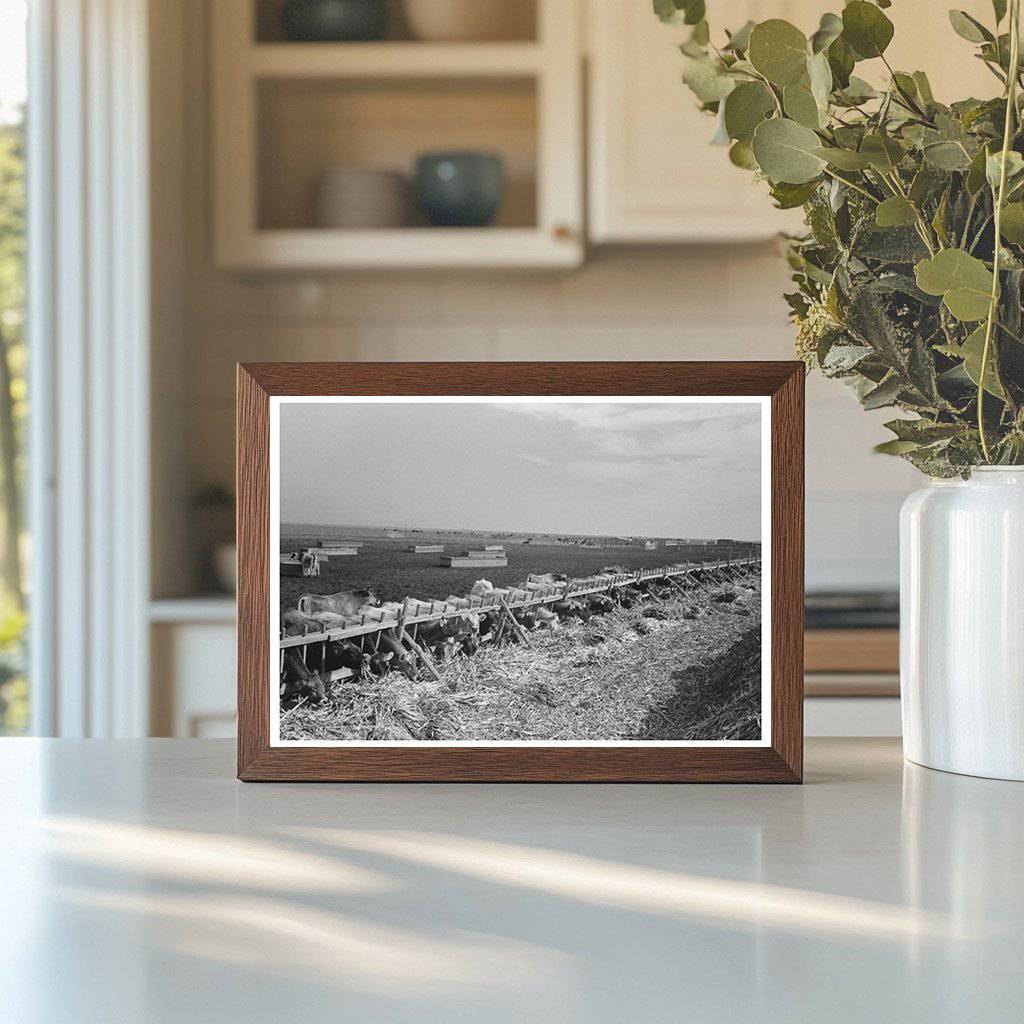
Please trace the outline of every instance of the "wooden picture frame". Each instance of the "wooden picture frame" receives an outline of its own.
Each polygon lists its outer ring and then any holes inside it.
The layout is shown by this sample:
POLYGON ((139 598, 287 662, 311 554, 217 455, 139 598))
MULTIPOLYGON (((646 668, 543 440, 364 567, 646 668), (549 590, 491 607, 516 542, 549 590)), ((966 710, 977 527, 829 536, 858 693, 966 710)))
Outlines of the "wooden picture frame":
POLYGON ((283 363, 239 364, 237 372, 238 708, 238 778, 245 781, 704 782, 800 782, 802 777, 803 651, 804 366, 796 361, 750 362, 283 363), (270 516, 271 399, 280 396, 633 396, 750 396, 767 399, 770 417, 770 546, 770 733, 759 746, 587 745, 475 746, 417 745, 280 746, 271 743, 272 642, 269 578, 279 556, 271 551, 270 516))

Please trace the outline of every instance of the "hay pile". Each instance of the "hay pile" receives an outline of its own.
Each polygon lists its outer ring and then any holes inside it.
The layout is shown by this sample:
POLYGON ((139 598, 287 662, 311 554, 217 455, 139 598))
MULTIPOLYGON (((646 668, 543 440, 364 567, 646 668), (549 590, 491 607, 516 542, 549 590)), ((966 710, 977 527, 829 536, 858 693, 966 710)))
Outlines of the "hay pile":
POLYGON ((302 704, 281 714, 282 739, 441 740, 752 739, 760 735, 760 584, 756 579, 747 584, 727 584, 708 591, 678 596, 644 609, 617 610, 588 622, 565 625, 557 632, 531 633, 531 643, 484 647, 473 658, 461 657, 441 668, 441 681, 408 679, 394 672, 379 680, 349 680, 336 683, 330 700, 317 707, 302 704))

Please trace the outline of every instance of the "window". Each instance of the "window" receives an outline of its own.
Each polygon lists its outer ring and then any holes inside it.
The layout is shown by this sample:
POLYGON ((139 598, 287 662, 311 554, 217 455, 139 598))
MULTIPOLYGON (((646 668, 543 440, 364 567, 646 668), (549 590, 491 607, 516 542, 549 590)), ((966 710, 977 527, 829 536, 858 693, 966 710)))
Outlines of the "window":
POLYGON ((24 733, 29 727, 29 690, 25 655, 27 631, 26 559, 29 553, 25 514, 25 469, 24 446, 27 411, 25 321, 25 261, 26 243, 25 194, 26 28, 27 4, 22 0, 0 0, 0 734, 24 733))

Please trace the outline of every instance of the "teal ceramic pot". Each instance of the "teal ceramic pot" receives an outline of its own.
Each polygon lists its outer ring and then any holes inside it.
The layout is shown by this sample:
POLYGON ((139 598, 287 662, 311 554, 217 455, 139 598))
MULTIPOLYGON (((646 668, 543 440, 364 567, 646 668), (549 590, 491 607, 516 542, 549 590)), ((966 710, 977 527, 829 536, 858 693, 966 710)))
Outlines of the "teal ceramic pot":
POLYGON ((281 14, 281 23, 286 38, 293 41, 313 42, 362 41, 378 40, 383 37, 387 26, 387 0, 287 0, 281 14))
POLYGON ((420 206, 434 226, 477 227, 489 224, 497 212, 504 193, 504 171, 502 159, 494 154, 475 152, 441 152, 422 155, 417 161, 416 176, 416 190, 420 206))

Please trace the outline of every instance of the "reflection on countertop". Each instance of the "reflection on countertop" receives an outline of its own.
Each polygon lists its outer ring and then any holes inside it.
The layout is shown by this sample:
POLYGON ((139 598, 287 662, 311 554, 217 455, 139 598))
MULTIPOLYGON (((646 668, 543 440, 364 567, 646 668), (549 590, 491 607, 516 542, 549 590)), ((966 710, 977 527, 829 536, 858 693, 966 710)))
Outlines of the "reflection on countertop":
POLYGON ((0 902, 11 925, 0 934, 0 984, 7 1019, 20 1021, 213 1020, 533 1021, 677 1020, 682 1006, 689 1020, 828 1021, 905 1020, 944 1024, 1015 1019, 1024 1000, 1019 954, 1024 936, 1024 785, 943 774, 904 763, 896 740, 808 740, 805 786, 448 785, 243 785, 234 781, 234 745, 220 741, 14 741, 0 742, 0 902))

